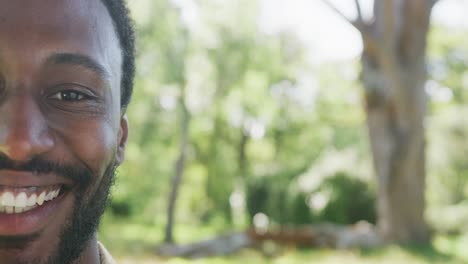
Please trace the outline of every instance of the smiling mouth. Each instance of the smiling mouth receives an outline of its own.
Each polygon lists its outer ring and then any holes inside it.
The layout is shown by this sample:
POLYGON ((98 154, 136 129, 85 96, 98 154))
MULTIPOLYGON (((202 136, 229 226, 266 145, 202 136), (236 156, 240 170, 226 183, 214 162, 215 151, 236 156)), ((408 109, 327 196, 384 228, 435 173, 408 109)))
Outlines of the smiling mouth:
POLYGON ((36 208, 44 205, 60 196, 63 185, 51 185, 53 186, 33 187, 20 187, 0 186, 0 213, 9 214, 19 214, 27 212, 36 208))

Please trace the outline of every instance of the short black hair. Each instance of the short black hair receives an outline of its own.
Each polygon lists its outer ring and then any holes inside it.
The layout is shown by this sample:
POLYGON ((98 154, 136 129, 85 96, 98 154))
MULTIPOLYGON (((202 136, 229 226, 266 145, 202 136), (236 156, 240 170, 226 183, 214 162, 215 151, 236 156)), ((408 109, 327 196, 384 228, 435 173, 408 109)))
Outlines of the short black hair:
POLYGON ((133 84, 135 73, 135 36, 133 23, 130 17, 130 13, 126 4, 125 0, 101 0, 104 5, 107 9, 112 19, 119 40, 123 58, 122 65, 121 94, 121 109, 125 110, 129 104, 133 90, 133 84))

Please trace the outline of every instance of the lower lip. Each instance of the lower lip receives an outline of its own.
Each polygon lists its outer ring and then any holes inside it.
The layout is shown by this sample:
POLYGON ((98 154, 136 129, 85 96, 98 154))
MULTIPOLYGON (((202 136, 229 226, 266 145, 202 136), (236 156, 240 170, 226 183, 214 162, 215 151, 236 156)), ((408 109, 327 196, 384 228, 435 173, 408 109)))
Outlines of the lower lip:
POLYGON ((44 204, 24 213, 11 213, 13 214, 0 213, 0 236, 11 236, 26 235, 35 233, 39 231, 46 225, 51 222, 52 218, 57 210, 58 206, 62 203, 65 197, 69 193, 60 193, 59 196, 52 200, 44 203, 44 204))

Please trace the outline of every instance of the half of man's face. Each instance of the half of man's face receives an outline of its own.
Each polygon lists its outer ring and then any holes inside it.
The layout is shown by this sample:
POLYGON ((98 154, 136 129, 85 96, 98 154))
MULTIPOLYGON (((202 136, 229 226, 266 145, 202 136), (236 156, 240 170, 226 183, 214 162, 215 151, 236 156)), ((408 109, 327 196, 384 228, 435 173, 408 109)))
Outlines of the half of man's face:
POLYGON ((115 168, 123 159, 123 150, 127 132, 126 120, 121 116, 120 103, 121 54, 118 40, 110 16, 100 0, 82 1, 52 0, 48 1, 26 0, 18 1, 0 0, 0 263, 64 263, 80 254, 94 234, 105 204, 115 168))

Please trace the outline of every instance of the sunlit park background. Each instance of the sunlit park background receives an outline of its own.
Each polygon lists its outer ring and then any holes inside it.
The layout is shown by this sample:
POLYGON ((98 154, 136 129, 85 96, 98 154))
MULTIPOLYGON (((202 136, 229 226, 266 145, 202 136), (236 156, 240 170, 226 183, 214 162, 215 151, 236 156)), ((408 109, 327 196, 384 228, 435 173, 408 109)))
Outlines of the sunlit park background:
MULTIPOLYGON (((422 225, 427 225, 428 244, 395 236, 398 243, 385 243, 377 247, 348 247, 337 250, 334 242, 320 246, 318 242, 300 243, 301 230, 326 224, 333 228, 353 229, 361 219, 370 230, 385 221, 376 208, 382 198, 378 163, 374 162, 369 130, 369 91, 363 80, 361 32, 343 18, 375 21, 371 0, 360 0, 362 12, 357 12, 355 0, 330 0, 328 5, 318 0, 129 0, 138 36, 137 73, 133 100, 128 110, 131 131, 124 165, 119 169, 112 202, 102 221, 99 238, 121 263, 468 263, 468 62, 468 0, 441 0, 433 7, 425 57, 428 75, 424 82, 422 98, 428 100, 423 123, 426 141, 424 171, 407 177, 425 177, 423 189, 425 194, 424 208, 411 208, 425 213, 422 225), (241 234, 247 230, 278 236, 259 241, 253 246, 235 250, 231 254, 191 259, 183 256, 169 257, 163 249, 212 241, 216 244, 221 235, 241 234)), ((398 207, 414 203, 410 198, 394 207, 398 219, 398 207)), ((400 188, 390 188, 386 196, 399 195, 400 188)))

